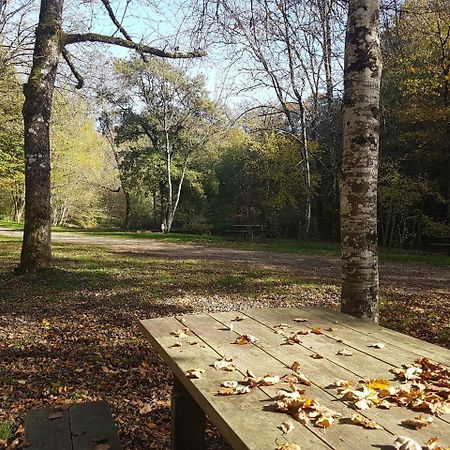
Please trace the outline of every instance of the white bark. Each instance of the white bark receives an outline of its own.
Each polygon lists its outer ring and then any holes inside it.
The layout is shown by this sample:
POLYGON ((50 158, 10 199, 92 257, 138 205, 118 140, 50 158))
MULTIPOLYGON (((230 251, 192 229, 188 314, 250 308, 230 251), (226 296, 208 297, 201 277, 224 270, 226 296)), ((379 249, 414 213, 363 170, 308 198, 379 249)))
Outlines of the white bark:
POLYGON ((341 238, 343 271, 341 301, 341 311, 377 322, 379 318, 379 289, 377 235, 377 191, 379 128, 379 97, 381 70, 380 44, 378 31, 379 11, 378 0, 350 0, 346 39, 344 85, 344 147, 342 171, 341 200, 341 238))

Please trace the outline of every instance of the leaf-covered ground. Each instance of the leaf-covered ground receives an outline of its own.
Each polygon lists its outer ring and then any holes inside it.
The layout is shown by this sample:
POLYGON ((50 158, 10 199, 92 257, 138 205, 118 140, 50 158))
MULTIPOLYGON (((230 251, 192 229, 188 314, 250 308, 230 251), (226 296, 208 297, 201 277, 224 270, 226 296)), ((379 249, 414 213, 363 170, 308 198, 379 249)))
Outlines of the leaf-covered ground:
MULTIPOLYGON (((195 312, 269 306, 317 305, 338 306, 338 261, 322 257, 294 259, 290 256, 248 252, 152 242, 150 248, 137 241, 98 240, 91 242, 81 239, 54 245, 55 267, 42 274, 18 276, 11 272, 20 252, 20 240, 1 237, 0 245, 0 449, 20 440, 24 414, 31 407, 104 398, 110 403, 125 449, 169 448, 171 373, 146 341, 141 338, 137 325, 138 319, 195 312)), ((449 347, 450 281, 447 267, 392 265, 382 275, 383 296, 382 321, 387 326, 449 347)), ((208 430, 208 448, 226 448, 226 444, 211 426, 208 430)))

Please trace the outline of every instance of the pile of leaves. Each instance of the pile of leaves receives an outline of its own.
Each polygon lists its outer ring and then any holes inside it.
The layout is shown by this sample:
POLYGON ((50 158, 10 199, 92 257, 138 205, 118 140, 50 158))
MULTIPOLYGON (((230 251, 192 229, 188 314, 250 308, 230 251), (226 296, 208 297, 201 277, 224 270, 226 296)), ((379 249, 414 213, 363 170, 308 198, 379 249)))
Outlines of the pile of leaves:
MULTIPOLYGON (((341 394, 343 400, 350 401, 357 410, 366 410, 374 406, 385 409, 389 409, 394 406, 406 407, 416 411, 437 415, 450 413, 450 370, 441 364, 433 362, 426 358, 417 359, 414 365, 391 369, 391 371, 400 383, 393 385, 387 380, 383 379, 368 380, 353 388, 352 382, 340 380, 335 382, 335 386, 341 394)), ((412 428, 419 429, 432 422, 432 418, 424 418, 418 416, 404 424, 412 428)))

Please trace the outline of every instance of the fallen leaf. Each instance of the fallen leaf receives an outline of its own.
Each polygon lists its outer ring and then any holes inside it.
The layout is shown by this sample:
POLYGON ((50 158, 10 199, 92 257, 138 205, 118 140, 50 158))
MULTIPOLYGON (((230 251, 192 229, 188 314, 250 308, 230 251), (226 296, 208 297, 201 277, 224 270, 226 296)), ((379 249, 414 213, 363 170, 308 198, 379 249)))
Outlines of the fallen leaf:
POLYGON ((384 379, 372 379, 374 380, 369 380, 369 381, 365 383, 369 389, 373 389, 378 390, 387 389, 390 387, 390 383, 388 380, 384 379))
POLYGON ((110 444, 106 443, 100 443, 102 444, 97 444, 94 448, 94 450, 110 450, 112 448, 110 444))
POLYGON ((148 429, 153 429, 157 428, 157 424, 153 423, 155 422, 149 421, 147 422, 145 423, 147 424, 145 424, 148 429))
POLYGON ((351 419, 352 423, 363 427, 367 429, 381 429, 382 427, 374 421, 358 414, 354 414, 351 419))
POLYGON ((327 415, 322 415, 316 420, 315 425, 321 428, 330 428, 335 419, 331 416, 327 415))
POLYGON ((221 382, 221 384, 222 387, 231 388, 236 388, 238 386, 238 382, 236 381, 225 381, 221 382))
POLYGON ((364 398, 359 400, 354 403, 355 408, 359 409, 360 410, 366 410, 370 409, 371 403, 366 399, 364 398))
POLYGON ((383 343, 377 343, 379 342, 371 344, 367 347, 370 347, 378 349, 383 349, 385 348, 385 344, 383 343))
POLYGON ((219 370, 228 371, 232 371, 237 370, 235 366, 232 362, 232 360, 224 358, 221 358, 213 363, 212 365, 215 369, 219 370))
POLYGON ((262 378, 261 384, 267 386, 273 385, 279 382, 280 381, 280 377, 276 375, 272 375, 268 374, 262 378))
POLYGON ((295 322, 299 323, 308 322, 308 319, 306 318, 293 318, 295 319, 291 319, 295 322))
POLYGON ((139 409, 139 414, 142 415, 148 414, 148 413, 152 411, 152 406, 150 404, 146 404, 139 409))
POLYGON ((204 369, 192 368, 185 372, 186 377, 192 379, 199 379, 201 376, 205 371, 204 369))
POLYGON ((403 420, 401 423, 404 426, 412 429, 419 430, 427 426, 433 422, 433 417, 429 416, 428 418, 424 418, 420 415, 412 419, 403 420))
POLYGON ((436 436, 431 438, 426 441, 426 445, 428 448, 428 450, 434 450, 438 444, 439 439, 440 438, 436 436))
POLYGON ((336 354, 338 355, 345 356, 352 356, 353 354, 353 352, 349 351, 344 348, 344 349, 339 350, 336 354))
POLYGON ((316 359, 321 359, 325 358, 320 354, 318 353, 314 353, 310 355, 311 358, 316 359))
POLYGON ((330 327, 325 330, 329 332, 333 332, 336 330, 334 329, 336 328, 330 327))
POLYGON ((258 339, 254 336, 246 334, 240 336, 235 340, 234 344, 243 345, 251 343, 254 343, 258 341, 258 339))
POLYGON ((231 320, 237 322, 245 320, 245 317, 243 316, 238 316, 240 315, 237 316, 233 319, 231 320))
POLYGON ((301 366, 299 362, 298 361, 294 361, 291 366, 290 368, 295 372, 298 372, 301 366))
POLYGON ((308 377, 303 373, 295 373, 295 377, 296 377, 298 382, 305 385, 310 386, 312 384, 308 377))
POLYGON ((312 328, 311 332, 318 335, 323 334, 320 328, 318 327, 314 327, 316 328, 312 328))
POLYGON ((298 445, 294 443, 287 442, 287 443, 280 445, 276 447, 276 450, 301 450, 301 447, 298 445))
POLYGON ((294 429, 294 425, 290 422, 283 422, 279 427, 283 433, 283 434, 287 434, 293 430, 294 429))
POLYGON ((189 328, 184 327, 186 328, 171 331, 170 334, 174 336, 179 338, 183 338, 187 337, 187 332, 189 332, 189 328))
POLYGON ((182 345, 182 343, 180 342, 176 342, 169 347, 181 347, 182 345))
POLYGON ((394 447, 398 450, 422 450, 422 446, 411 438, 404 436, 396 436, 395 439, 394 443, 394 447))

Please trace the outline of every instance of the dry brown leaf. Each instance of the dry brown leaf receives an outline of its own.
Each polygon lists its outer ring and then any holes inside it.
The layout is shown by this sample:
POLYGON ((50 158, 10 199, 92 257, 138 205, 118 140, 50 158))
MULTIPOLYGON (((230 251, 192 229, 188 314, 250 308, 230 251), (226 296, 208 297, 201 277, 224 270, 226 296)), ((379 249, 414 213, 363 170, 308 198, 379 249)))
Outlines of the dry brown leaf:
POLYGON ((237 370, 236 369, 236 367, 229 358, 222 358, 220 359, 215 361, 212 365, 216 370, 231 371, 237 370))
POLYGON ((314 353, 310 355, 311 358, 316 359, 321 359, 325 358, 320 354, 318 353, 314 353))
POLYGON ((182 345, 182 343, 180 342, 176 342, 169 347, 181 347, 182 345))
POLYGON ((351 419, 352 423, 363 427, 367 429, 381 429, 382 427, 374 421, 358 414, 353 414, 352 418, 351 419))
POLYGON ((420 415, 412 419, 402 420, 401 424, 407 427, 412 429, 419 430, 427 426, 433 422, 433 417, 429 416, 428 418, 424 418, 420 415))
POLYGON ((287 434, 293 430, 294 428, 294 424, 293 426, 292 422, 288 422, 286 421, 281 424, 279 428, 280 428, 283 434, 287 434))
POLYGON ((359 400, 354 403, 355 408, 359 410, 366 410, 370 409, 372 403, 365 398, 359 400))
POLYGON ((295 319, 291 319, 295 322, 299 323, 308 322, 308 319, 306 318, 293 318, 295 319))
POLYGON ((411 438, 404 436, 397 436, 394 438, 396 438, 394 442, 394 447, 398 450, 422 450, 422 446, 411 438))
POLYGON ((437 436, 431 438, 426 441, 426 445, 428 449, 429 450, 433 450, 437 447, 439 439, 441 439, 437 436))
POLYGON ((294 443, 287 442, 287 443, 277 446, 275 450, 301 450, 301 447, 298 445, 294 443))
POLYGON ((313 333, 318 335, 323 334, 320 328, 318 327, 314 327, 316 328, 312 328, 311 333, 313 333))
POLYGON ((310 386, 312 384, 308 377, 303 373, 295 373, 295 377, 296 377, 298 382, 305 385, 310 386))
POLYGON ((336 330, 334 329, 336 328, 330 327, 325 330, 329 332, 333 332, 336 330))
POLYGON ((377 406, 380 408, 385 409, 389 409, 393 406, 392 403, 387 400, 383 399, 377 406))
POLYGON ((106 443, 101 443, 96 445, 95 444, 94 450, 109 450, 113 447, 110 444, 106 443))
POLYGON ((335 419, 330 415, 322 415, 316 420, 315 425, 321 428, 330 428, 333 423, 335 419))
POLYGON ((185 372, 185 376, 188 378, 193 379, 197 379, 201 378, 201 375, 206 371, 203 369, 195 368, 191 368, 185 372))
POLYGON ((268 386, 273 385, 279 382, 280 381, 280 377, 277 375, 273 375, 267 374, 262 378, 261 383, 263 385, 268 386))
POLYGON ((148 413, 152 411, 152 406, 150 404, 146 404, 139 409, 139 414, 142 415, 148 414, 148 413))
POLYGON ((353 354, 353 352, 349 351, 344 348, 340 350, 335 354, 339 355, 344 356, 352 356, 353 354))
POLYGON ((249 344, 250 343, 254 343, 258 341, 258 339, 254 336, 246 334, 240 336, 235 340, 234 344, 243 345, 249 344))
POLYGON ((292 415, 292 416, 294 419, 295 420, 303 425, 309 424, 310 420, 307 414, 302 410, 298 410, 297 412, 292 415))
POLYGON ((225 381, 221 382, 221 384, 222 387, 231 388, 236 388, 238 386, 238 382, 236 381, 225 381))
POLYGON ((174 336, 179 338, 183 338, 187 337, 187 332, 189 332, 189 328, 184 327, 186 328, 171 331, 170 334, 174 336))
POLYGON ((237 316, 233 319, 230 320, 233 321, 237 322, 245 320, 245 317, 243 316, 239 316, 239 315, 237 316))
POLYGON ((295 372, 298 372, 301 366, 299 362, 298 361, 294 361, 291 366, 290 368, 295 372))

